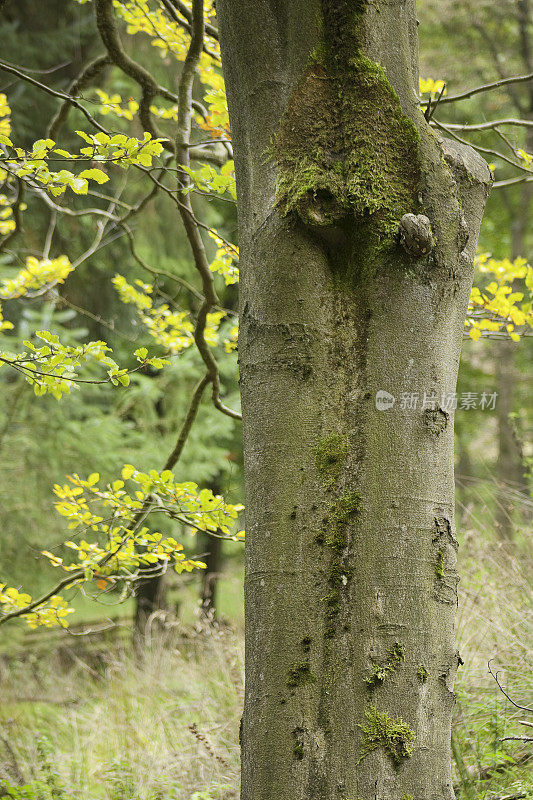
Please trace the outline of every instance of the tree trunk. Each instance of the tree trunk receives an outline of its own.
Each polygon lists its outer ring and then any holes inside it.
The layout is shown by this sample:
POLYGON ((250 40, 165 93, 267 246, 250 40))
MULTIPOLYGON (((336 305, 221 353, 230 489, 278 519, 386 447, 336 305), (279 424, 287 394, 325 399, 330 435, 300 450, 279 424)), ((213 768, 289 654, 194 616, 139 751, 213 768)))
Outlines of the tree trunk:
POLYGON ((239 351, 244 427, 247 522, 245 595, 246 687, 242 734, 242 800, 449 799, 453 794, 450 776, 450 730, 454 677, 458 662, 453 633, 457 583, 453 474, 453 416, 440 397, 454 391, 477 236, 490 179, 487 165, 469 148, 439 141, 420 114, 417 99, 416 19, 412 0, 367 3, 363 0, 258 0, 254 3, 218 0, 224 66, 236 160, 241 260, 239 351), (379 390, 398 398, 386 411, 375 407, 379 390), (417 408, 402 408, 400 392, 419 393, 417 408), (424 214, 431 222, 434 246, 424 220, 409 217, 398 224, 405 214, 424 214), (435 408, 421 407, 424 395, 437 397, 435 408))
POLYGON ((204 551, 206 554, 203 559, 206 565, 206 569, 202 574, 201 604, 203 616, 209 621, 214 621, 217 615, 216 603, 217 595, 217 587, 218 581, 222 567, 222 539, 217 537, 208 535, 204 537, 205 541, 205 546, 204 551))
MULTIPOLYGON (((167 608, 166 595, 165 574, 163 573, 150 578, 141 579, 137 583, 135 589, 135 595, 136 601, 133 632, 135 645, 142 650, 144 645, 148 626, 151 620, 152 615, 167 608)), ((161 564, 161 570, 165 566, 161 564)))

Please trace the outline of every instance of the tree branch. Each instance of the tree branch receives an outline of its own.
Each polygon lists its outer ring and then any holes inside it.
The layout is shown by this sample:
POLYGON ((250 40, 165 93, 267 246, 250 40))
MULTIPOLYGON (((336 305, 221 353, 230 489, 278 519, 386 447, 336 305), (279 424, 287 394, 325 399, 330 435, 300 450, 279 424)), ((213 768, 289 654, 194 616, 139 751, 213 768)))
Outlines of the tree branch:
POLYGON ((533 127, 533 121, 524 119, 510 118, 501 119, 475 124, 458 124, 445 122, 447 129, 461 131, 479 131, 492 129, 504 125, 509 125, 525 127, 526 128, 533 127))
POLYGON ((153 122, 150 107, 154 99, 160 92, 158 85, 152 75, 142 66, 129 57, 123 47, 116 27, 113 8, 113 0, 95 0, 95 12, 98 31, 110 58, 121 70, 135 81, 141 89, 141 97, 139 105, 139 117, 144 130, 150 133, 154 138, 158 138, 158 134, 153 122))
MULTIPOLYGON (((190 177, 184 172, 178 174, 178 206, 197 268, 202 281, 204 300, 198 312, 194 334, 195 343, 206 367, 212 386, 212 399, 215 407, 225 414, 235 419, 242 419, 241 415, 225 406, 220 398, 220 378, 217 363, 205 339, 205 330, 208 314, 213 306, 219 305, 219 301, 215 290, 213 275, 210 269, 199 227, 192 208, 190 195, 186 190, 190 183, 190 177)), ((203 44, 204 30, 203 0, 192 0, 192 24, 193 30, 190 45, 181 74, 178 95, 178 116, 176 142, 176 159, 179 164, 188 167, 190 163, 189 149, 192 117, 192 92, 194 79, 203 44)))
POLYGON ((194 421, 196 417, 202 396, 205 389, 211 381, 209 374, 207 372, 196 386, 193 393, 186 416, 181 426, 177 441, 175 446, 169 455, 164 466, 163 470, 172 469, 175 465, 180 457, 194 421))
POLYGON ((10 73, 30 84, 35 86, 51 96, 56 97, 68 102, 82 112, 87 119, 98 131, 108 134, 110 133, 95 120, 89 112, 80 104, 78 100, 68 95, 63 92, 57 91, 41 83, 30 76, 0 60, 0 70, 10 73))
MULTIPOLYGON (((439 105, 441 105, 469 98, 481 92, 489 91, 504 86, 533 80, 533 72, 525 75, 515 76, 490 83, 484 84, 459 94, 442 98, 439 105)), ((430 101, 422 100, 419 105, 426 107, 430 101)))
POLYGON ((533 708, 527 707, 521 705, 516 703, 506 692, 501 685, 498 679, 498 672, 494 673, 491 668, 491 660, 487 663, 489 673, 493 678, 498 686, 500 690, 513 706, 521 710, 533 713, 533 708))
MULTIPOLYGON (((106 66, 112 63, 108 55, 98 57, 85 66, 81 73, 73 80, 68 89, 68 95, 73 98, 95 78, 99 75, 106 66)), ((46 136, 55 140, 61 128, 68 116, 69 111, 73 104, 73 99, 67 99, 56 112, 49 125, 46 136)))

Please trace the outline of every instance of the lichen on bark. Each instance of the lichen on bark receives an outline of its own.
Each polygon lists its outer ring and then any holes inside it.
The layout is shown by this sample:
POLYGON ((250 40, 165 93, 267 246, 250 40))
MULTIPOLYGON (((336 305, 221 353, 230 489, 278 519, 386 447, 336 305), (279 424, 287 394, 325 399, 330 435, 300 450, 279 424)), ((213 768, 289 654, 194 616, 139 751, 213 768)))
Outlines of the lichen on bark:
POLYGON ((380 66, 365 55, 360 48, 361 27, 367 0, 322 0, 321 42, 312 55, 290 99, 272 148, 272 157, 278 168, 276 195, 278 208, 283 215, 294 213, 307 225, 316 228, 336 227, 347 232, 353 228, 354 219, 360 221, 372 219, 372 237, 384 247, 397 243, 397 223, 405 213, 417 211, 419 176, 419 135, 413 121, 403 114, 398 97, 380 66))

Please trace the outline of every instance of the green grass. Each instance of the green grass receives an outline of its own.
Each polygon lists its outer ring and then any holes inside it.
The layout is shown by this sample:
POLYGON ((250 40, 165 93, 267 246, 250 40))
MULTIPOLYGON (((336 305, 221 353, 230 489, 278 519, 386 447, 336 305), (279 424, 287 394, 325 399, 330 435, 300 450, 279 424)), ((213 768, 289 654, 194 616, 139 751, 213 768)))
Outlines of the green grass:
MULTIPOLYGON (((129 632, 119 640, 114 633, 93 637, 59 634, 60 639, 45 639, 52 634, 43 631, 40 645, 24 650, 24 660, 0 656, 2 703, 0 710, 0 778, 14 787, 10 796, 24 800, 231 800, 238 797, 239 771, 238 731, 243 695, 242 568, 232 559, 220 585, 220 610, 227 623, 212 628, 201 623, 198 604, 198 581, 191 580, 172 590, 171 604, 179 603, 180 622, 169 618, 162 633, 154 637, 141 662, 131 652, 129 632)), ((504 736, 531 733, 520 721, 529 717, 506 700, 487 671, 487 662, 493 658, 506 691, 522 705, 532 696, 531 558, 526 531, 517 530, 513 546, 504 546, 494 533, 493 520, 486 510, 463 513, 460 558, 461 583, 457 635, 459 650, 464 661, 456 680, 457 703, 453 723, 453 778, 458 796, 467 800, 533 800, 533 761, 525 762, 528 744, 500 741, 504 736)), ((72 621, 92 625, 107 613, 125 612, 123 623, 131 613, 131 605, 107 608, 84 601, 72 621)))
POLYGON ((50 797, 86 800, 156 800, 192 797, 197 790, 208 790, 212 800, 232 797, 237 785, 239 765, 238 730, 242 697, 242 661, 240 640, 230 630, 192 635, 182 641, 173 631, 156 642, 139 664, 126 652, 109 652, 97 660, 81 657, 65 671, 60 653, 33 664, 12 664, 4 672, 5 699, 0 712, 1 739, 0 776, 13 785, 45 781, 50 771, 58 775, 63 791, 50 797), (46 744, 46 760, 39 751, 39 742, 46 744))

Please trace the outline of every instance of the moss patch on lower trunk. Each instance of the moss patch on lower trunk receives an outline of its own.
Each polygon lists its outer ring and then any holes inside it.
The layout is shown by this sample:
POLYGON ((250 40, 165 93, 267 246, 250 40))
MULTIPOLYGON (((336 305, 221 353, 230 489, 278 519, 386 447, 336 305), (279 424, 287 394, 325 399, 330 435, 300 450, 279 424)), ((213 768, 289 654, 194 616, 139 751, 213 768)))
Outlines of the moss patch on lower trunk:
POLYGON ((371 752, 379 747, 383 747, 392 760, 395 766, 399 766, 401 762, 412 755, 412 744, 414 740, 414 733, 407 723, 400 718, 392 719, 385 712, 381 712, 373 705, 365 711, 365 724, 361 726, 361 755, 359 759, 359 763, 371 752))
POLYGON ((331 551, 331 556, 328 579, 328 591, 324 599, 326 607, 326 622, 325 633, 327 637, 335 636, 335 619, 341 610, 343 590, 348 584, 352 576, 353 568, 350 562, 349 545, 350 539, 348 526, 361 511, 361 500, 359 494, 355 492, 346 492, 329 506, 329 512, 323 528, 315 539, 316 543, 326 545, 331 551))
POLYGON ((301 662, 291 665, 288 671, 287 686, 292 687, 296 687, 307 684, 316 682, 316 677, 313 673, 308 662, 301 662))

